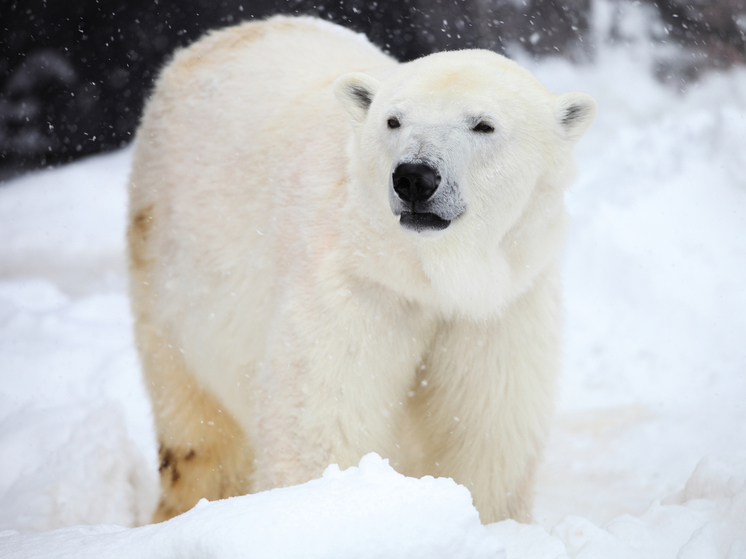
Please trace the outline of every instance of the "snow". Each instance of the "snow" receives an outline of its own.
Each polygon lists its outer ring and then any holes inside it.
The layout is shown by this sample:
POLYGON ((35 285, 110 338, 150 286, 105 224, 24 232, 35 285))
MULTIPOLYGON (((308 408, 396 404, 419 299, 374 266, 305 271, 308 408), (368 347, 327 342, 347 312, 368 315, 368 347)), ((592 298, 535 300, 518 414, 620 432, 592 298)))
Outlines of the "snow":
POLYGON ((534 526, 508 521, 481 527, 466 490, 447 479, 406 479, 373 454, 343 473, 331 466, 322 478, 301 486, 201 505, 191 512, 158 526, 144 526, 157 500, 157 460, 150 408, 140 380, 133 342, 124 263, 125 183, 131 152, 126 150, 16 179, 0 187, 0 557, 204 557, 495 557, 539 559, 572 558, 746 558, 746 156, 746 70, 712 73, 685 88, 661 84, 652 77, 653 50, 632 40, 624 49, 600 45, 595 64, 574 66, 562 60, 522 61, 553 91, 587 90, 599 103, 599 118, 577 149, 579 175, 566 200, 573 218, 564 261, 566 324, 564 369, 555 423, 538 480, 534 526))
POLYGON ((94 158, 79 164, 26 176, 0 189, 0 328, 0 529, 42 530, 79 523, 105 522, 128 525, 148 520, 156 497, 156 453, 149 405, 139 377, 126 290, 124 251, 126 196, 125 184, 130 153, 123 152, 94 158))
POLYGON ((447 557, 457 559, 504 558, 504 546, 480 522, 468 490, 449 479, 426 477, 420 480, 409 479, 397 473, 377 455, 371 454, 361 459, 360 466, 341 472, 337 466, 329 466, 321 479, 298 486, 264 492, 256 495, 214 502, 200 501, 194 509, 163 524, 130 529, 108 526, 66 528, 31 536, 8 535, 0 540, 0 552, 7 550, 9 558, 44 557, 54 541, 55 557, 93 558, 104 557, 136 558, 147 557, 244 557, 278 559, 288 558, 329 559, 404 557, 415 558, 447 557))
POLYGON ((599 119, 578 146, 579 177, 566 199, 574 220, 566 248, 564 264, 566 323, 565 361, 559 411, 545 461, 535 515, 546 527, 579 510, 594 523, 603 524, 624 513, 643 514, 653 497, 661 498, 681 488, 702 457, 746 451, 746 233, 746 73, 743 68, 707 76, 703 81, 688 85, 683 93, 652 78, 655 52, 646 45, 632 43, 623 49, 600 48, 594 68, 578 68, 560 60, 533 64, 532 71, 553 91, 588 91, 599 103, 599 119), (602 487, 605 499, 597 498, 602 487))

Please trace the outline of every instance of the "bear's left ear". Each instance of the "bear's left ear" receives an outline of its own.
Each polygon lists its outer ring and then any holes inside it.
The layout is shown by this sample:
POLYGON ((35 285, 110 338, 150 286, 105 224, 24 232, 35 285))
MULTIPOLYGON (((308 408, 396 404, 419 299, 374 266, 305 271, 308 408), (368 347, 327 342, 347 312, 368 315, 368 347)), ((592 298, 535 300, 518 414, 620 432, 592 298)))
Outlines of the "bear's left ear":
POLYGON ((365 119, 367 112, 380 85, 380 82, 374 78, 366 74, 355 72, 342 75, 336 79, 333 85, 333 89, 336 99, 346 111, 354 124, 359 124, 365 119))
POLYGON ((578 140, 588 129, 593 122, 595 118, 597 110, 597 105, 594 99, 586 93, 576 92, 556 96, 555 101, 555 114, 561 128, 566 138, 573 142, 578 140))

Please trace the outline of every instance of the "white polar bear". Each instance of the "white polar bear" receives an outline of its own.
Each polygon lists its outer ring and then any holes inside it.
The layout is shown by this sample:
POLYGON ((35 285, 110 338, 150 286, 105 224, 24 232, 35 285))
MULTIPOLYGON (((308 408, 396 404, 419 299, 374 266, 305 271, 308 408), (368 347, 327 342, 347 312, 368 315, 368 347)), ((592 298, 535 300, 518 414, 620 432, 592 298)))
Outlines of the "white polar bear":
POLYGON ((129 189, 131 285, 137 340, 160 440, 162 498, 153 520, 160 521, 191 508, 201 497, 213 499, 305 482, 319 476, 330 462, 348 468, 372 450, 389 459, 394 467, 407 475, 449 476, 471 490, 483 523, 508 518, 530 520, 534 474, 550 424, 558 365, 561 323, 558 261, 566 222, 562 193, 573 173, 572 147, 594 119, 595 102, 585 94, 550 95, 528 72, 496 53, 476 50, 440 53, 399 65, 357 34, 314 19, 277 17, 216 32, 179 53, 161 75, 138 132, 129 189))

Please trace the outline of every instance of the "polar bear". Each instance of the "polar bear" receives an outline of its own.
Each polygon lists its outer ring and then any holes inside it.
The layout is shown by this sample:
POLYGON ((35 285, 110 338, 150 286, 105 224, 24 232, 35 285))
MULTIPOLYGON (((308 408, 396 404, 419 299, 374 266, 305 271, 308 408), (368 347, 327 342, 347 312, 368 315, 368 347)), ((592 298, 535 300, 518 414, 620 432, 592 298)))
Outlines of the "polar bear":
POLYGON ((534 474, 548 433, 559 363, 561 318, 558 262, 566 219, 562 195, 574 172, 573 145, 595 118, 595 101, 585 93, 551 95, 525 69, 497 54, 479 49, 440 53, 400 65, 354 32, 311 18, 277 17, 216 32, 178 53, 161 74, 138 131, 129 186, 129 252, 136 339, 153 407, 160 448, 162 496, 153 521, 162 521, 191 508, 200 498, 216 499, 300 483, 318 477, 331 462, 347 468, 374 450, 405 475, 448 476, 470 489, 482 521, 530 520, 534 474))

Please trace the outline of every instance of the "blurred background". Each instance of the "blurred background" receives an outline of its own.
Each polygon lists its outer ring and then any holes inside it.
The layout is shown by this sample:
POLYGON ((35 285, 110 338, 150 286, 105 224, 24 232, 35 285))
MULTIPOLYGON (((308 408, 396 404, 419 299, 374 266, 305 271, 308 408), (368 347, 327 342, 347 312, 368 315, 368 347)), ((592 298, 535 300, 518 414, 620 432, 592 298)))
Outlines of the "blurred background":
POLYGON ((606 26, 603 37, 592 30, 591 0, 332 0, 324 2, 307 0, 79 0, 75 2, 48 2, 44 0, 3 0, 0 4, 0 181, 34 168, 64 163, 85 155, 120 148, 132 140, 143 105, 158 72, 175 49, 192 42, 209 30, 278 13, 316 15, 365 33, 375 43, 403 61, 441 50, 474 47, 489 48, 510 56, 520 51, 534 57, 563 56, 582 63, 593 60, 594 41, 624 42, 626 32, 643 33, 654 43, 673 46, 669 51, 658 49, 661 54, 654 71, 659 78, 684 86, 709 69, 746 62, 746 0, 673 0, 611 1, 618 20, 606 26), (648 5, 649 20, 629 22, 622 17, 628 4, 648 5), (645 27, 633 30, 625 29, 629 25, 645 27))

